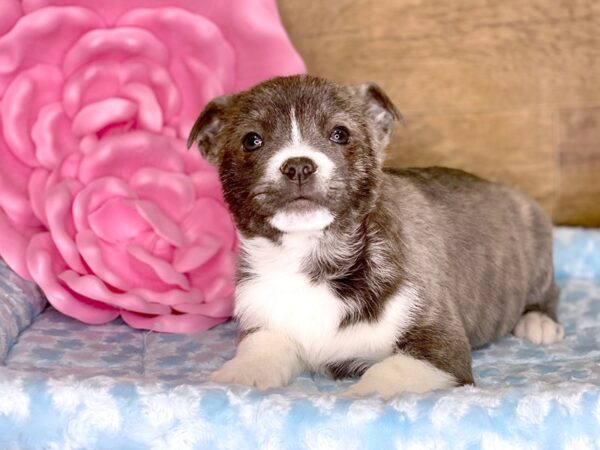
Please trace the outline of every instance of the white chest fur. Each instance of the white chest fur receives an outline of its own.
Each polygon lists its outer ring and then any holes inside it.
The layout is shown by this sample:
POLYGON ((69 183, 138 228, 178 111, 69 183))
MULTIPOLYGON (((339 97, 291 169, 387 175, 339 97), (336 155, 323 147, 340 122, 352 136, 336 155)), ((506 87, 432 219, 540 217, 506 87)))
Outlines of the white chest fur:
POLYGON ((339 324, 348 312, 349 306, 341 300, 331 291, 326 283, 314 284, 301 270, 302 262, 318 242, 318 235, 294 233, 285 236, 281 245, 276 245, 264 238, 242 240, 244 249, 248 256, 247 263, 252 276, 237 286, 235 314, 245 329, 257 327, 284 333, 298 344, 303 358, 308 365, 315 369, 329 362, 354 359, 380 360, 392 353, 395 341, 411 323, 411 312, 417 302, 415 291, 409 287, 404 287, 388 302, 377 323, 361 322, 339 330, 339 324))

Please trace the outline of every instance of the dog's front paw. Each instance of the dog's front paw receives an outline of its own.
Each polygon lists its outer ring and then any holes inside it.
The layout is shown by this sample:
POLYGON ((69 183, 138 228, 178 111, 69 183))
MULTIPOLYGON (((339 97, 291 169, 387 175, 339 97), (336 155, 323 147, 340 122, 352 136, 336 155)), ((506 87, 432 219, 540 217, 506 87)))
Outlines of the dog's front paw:
POLYGON ((513 334, 519 338, 526 339, 535 344, 551 344, 559 341, 564 338, 564 328, 546 315, 537 311, 532 311, 523 315, 514 329, 513 334))
POLYGON ((419 360, 403 354, 396 354, 370 367, 355 384, 341 394, 342 397, 364 396, 374 394, 385 400, 389 399, 404 392, 422 393, 438 389, 443 389, 456 386, 456 380, 452 375, 437 368, 425 360, 419 360))
POLYGON ((267 360, 258 358, 254 359, 237 357, 225 363, 219 370, 212 373, 209 378, 213 382, 225 384, 239 384, 257 388, 263 390, 285 386, 289 384, 294 375, 293 371, 288 368, 274 366, 267 360))
POLYGON ((375 395, 385 400, 387 400, 403 392, 402 387, 394 383, 387 383, 382 380, 380 380, 373 378, 368 379, 361 379, 350 387, 339 394, 340 397, 361 397, 369 395, 375 395))

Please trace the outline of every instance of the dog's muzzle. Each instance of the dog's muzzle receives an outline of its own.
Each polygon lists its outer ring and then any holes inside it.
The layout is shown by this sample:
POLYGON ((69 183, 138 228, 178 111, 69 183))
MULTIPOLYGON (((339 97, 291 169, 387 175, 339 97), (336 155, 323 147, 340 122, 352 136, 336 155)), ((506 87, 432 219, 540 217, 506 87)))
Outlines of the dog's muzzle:
POLYGON ((317 165, 310 158, 304 157, 295 157, 287 160, 284 163, 280 168, 281 173, 290 181, 296 184, 300 187, 309 182, 312 176, 317 170, 317 165))

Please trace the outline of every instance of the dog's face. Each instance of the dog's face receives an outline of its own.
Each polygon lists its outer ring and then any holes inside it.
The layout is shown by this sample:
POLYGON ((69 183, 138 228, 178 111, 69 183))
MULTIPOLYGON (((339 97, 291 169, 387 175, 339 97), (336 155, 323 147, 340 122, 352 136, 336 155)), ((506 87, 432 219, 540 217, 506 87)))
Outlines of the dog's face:
POLYGON ((342 226, 351 224, 371 209, 377 188, 385 149, 393 129, 393 123, 399 114, 387 96, 374 84, 343 86, 312 76, 293 76, 272 79, 241 93, 226 97, 219 97, 208 104, 194 125, 188 141, 188 147, 197 142, 203 155, 218 168, 225 196, 241 233, 247 237, 258 236, 275 237, 280 233, 321 230, 335 224, 342 226))

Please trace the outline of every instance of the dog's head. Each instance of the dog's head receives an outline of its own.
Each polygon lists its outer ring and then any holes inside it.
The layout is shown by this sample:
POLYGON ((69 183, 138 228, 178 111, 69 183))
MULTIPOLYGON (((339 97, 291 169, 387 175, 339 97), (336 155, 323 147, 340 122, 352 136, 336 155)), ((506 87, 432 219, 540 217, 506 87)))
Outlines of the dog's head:
POLYGON ((356 86, 343 86, 315 77, 302 75, 271 79, 248 90, 234 95, 216 98, 208 104, 195 123, 188 139, 188 147, 197 142, 203 155, 218 168, 225 196, 241 233, 246 236, 276 236, 280 233, 321 230, 334 225, 349 226, 372 208, 379 181, 385 149, 392 133, 394 120, 401 117, 387 95, 375 84, 367 83, 356 86))

